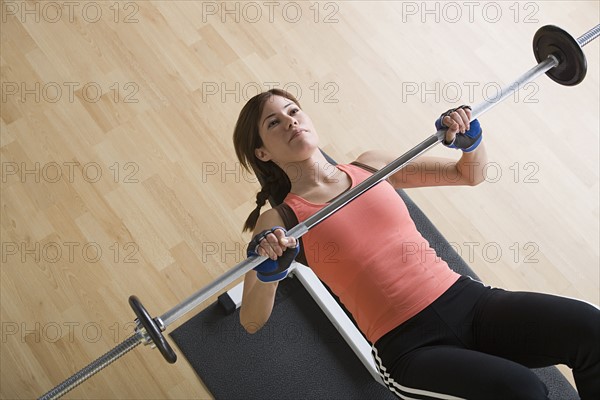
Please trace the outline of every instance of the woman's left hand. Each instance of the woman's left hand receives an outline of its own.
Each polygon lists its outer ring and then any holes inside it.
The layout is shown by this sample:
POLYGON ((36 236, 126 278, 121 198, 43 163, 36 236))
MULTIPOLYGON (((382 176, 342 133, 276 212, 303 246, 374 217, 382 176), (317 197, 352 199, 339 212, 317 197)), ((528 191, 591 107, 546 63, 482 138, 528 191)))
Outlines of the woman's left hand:
POLYGON ((471 109, 466 107, 462 108, 459 108, 442 118, 441 117, 441 122, 444 126, 448 128, 445 135, 445 142, 449 144, 453 142, 456 136, 459 132, 463 134, 470 129, 471 109))
POLYGON ((469 106, 461 106, 457 108, 449 110, 443 114, 436 120, 435 125, 437 130, 446 129, 445 136, 443 144, 448 147, 462 150, 464 152, 470 152, 476 149, 482 140, 482 132, 481 127, 477 119, 470 121, 472 114, 469 106))

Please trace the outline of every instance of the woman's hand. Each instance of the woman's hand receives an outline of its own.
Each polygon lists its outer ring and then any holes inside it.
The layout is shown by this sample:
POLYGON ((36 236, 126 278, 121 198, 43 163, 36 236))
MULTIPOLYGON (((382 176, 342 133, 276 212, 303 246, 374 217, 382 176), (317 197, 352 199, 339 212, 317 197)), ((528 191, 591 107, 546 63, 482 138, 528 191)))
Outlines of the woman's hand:
POLYGON ((263 231, 253 238, 248 247, 247 256, 258 255, 269 257, 269 259, 265 260, 255 268, 259 280, 263 282, 275 282, 283 279, 287 276, 290 266, 299 252, 299 246, 295 238, 286 236, 287 233, 283 227, 274 227, 269 230, 263 231))
POLYGON ((470 129, 471 108, 459 108, 441 119, 441 123, 448 128, 445 135, 445 139, 446 143, 452 143, 455 139, 457 132, 463 134, 470 129))
POLYGON ((285 250, 296 247, 297 243, 296 239, 294 237, 286 236, 286 232, 281 228, 275 227, 272 232, 265 235, 260 240, 255 252, 262 256, 265 256, 275 260, 282 255, 285 250))
POLYGON ((481 142, 482 138, 482 132, 481 127, 477 119, 470 121, 472 114, 469 106, 460 106, 460 107, 449 110, 443 114, 436 120, 435 125, 437 130, 446 129, 445 136, 443 143, 447 147, 461 150, 464 152, 471 152, 477 148, 481 142))

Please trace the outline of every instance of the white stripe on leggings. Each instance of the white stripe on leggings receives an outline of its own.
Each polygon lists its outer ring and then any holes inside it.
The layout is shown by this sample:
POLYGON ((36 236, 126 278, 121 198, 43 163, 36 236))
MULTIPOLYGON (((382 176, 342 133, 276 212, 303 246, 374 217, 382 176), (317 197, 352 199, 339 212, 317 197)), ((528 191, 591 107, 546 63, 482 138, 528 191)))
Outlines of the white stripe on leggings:
POLYGON ((450 395, 433 392, 419 389, 415 389, 400 385, 395 381, 387 371, 386 367, 383 365, 382 361, 378 355, 378 352, 375 346, 372 346, 373 355, 379 373, 387 387, 401 399, 412 400, 416 400, 415 398, 406 396, 406 394, 399 392, 400 391, 417 395, 427 396, 435 399, 452 400, 464 400, 464 399, 450 395))

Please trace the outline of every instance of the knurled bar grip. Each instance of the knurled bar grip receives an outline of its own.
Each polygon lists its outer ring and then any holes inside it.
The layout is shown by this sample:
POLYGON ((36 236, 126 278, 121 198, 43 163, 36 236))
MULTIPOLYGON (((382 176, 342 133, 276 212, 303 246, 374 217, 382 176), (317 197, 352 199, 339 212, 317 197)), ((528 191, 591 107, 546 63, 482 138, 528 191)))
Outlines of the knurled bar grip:
POLYGON ((136 332, 136 333, 96 360, 91 363, 44 395, 39 398, 41 400, 47 400, 59 398, 79 385, 121 357, 141 343, 143 339, 141 332, 136 332))
POLYGON ((582 47, 583 47, 599 36, 600 36, 600 24, 599 24, 581 36, 577 39, 577 43, 582 47))

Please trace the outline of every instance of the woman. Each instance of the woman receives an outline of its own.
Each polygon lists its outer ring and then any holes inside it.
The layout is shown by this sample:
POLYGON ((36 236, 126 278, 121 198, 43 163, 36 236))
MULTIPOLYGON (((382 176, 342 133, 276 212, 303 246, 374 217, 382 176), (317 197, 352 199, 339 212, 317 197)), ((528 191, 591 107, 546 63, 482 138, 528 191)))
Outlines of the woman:
MULTIPOLYGON (((362 195, 304 235, 302 241, 305 258, 320 279, 328 285, 352 314, 358 326, 373 346, 373 354, 380 373, 388 388, 400 398, 547 399, 546 386, 528 369, 564 363, 572 368, 578 391, 583 399, 600 399, 600 311, 590 304, 562 297, 533 293, 520 293, 494 289, 452 271, 444 261, 431 255, 433 251, 417 230, 395 188, 453 185, 477 185, 484 180, 483 169, 487 159, 478 120, 470 121, 470 108, 461 106, 442 115, 435 126, 447 128, 444 145, 462 150, 458 161, 421 156, 409 174, 400 171, 362 195), (336 250, 324 257, 323 246, 336 250), (407 243, 421 251, 405 251, 407 243)), ((291 216, 301 222, 332 200, 396 158, 381 151, 369 151, 359 156, 354 164, 334 166, 327 162, 318 147, 318 135, 310 119, 293 96, 281 90, 274 89, 251 98, 241 112, 233 134, 236 153, 242 165, 267 179, 257 197, 257 206, 246 222, 244 229, 255 231, 247 252, 270 257, 265 262, 246 275, 240 319, 246 330, 252 333, 260 329, 270 316, 278 281, 287 275, 287 269, 299 250, 298 242, 281 228, 291 216), (260 210, 270 196, 284 200, 282 205, 260 214, 260 210)))

